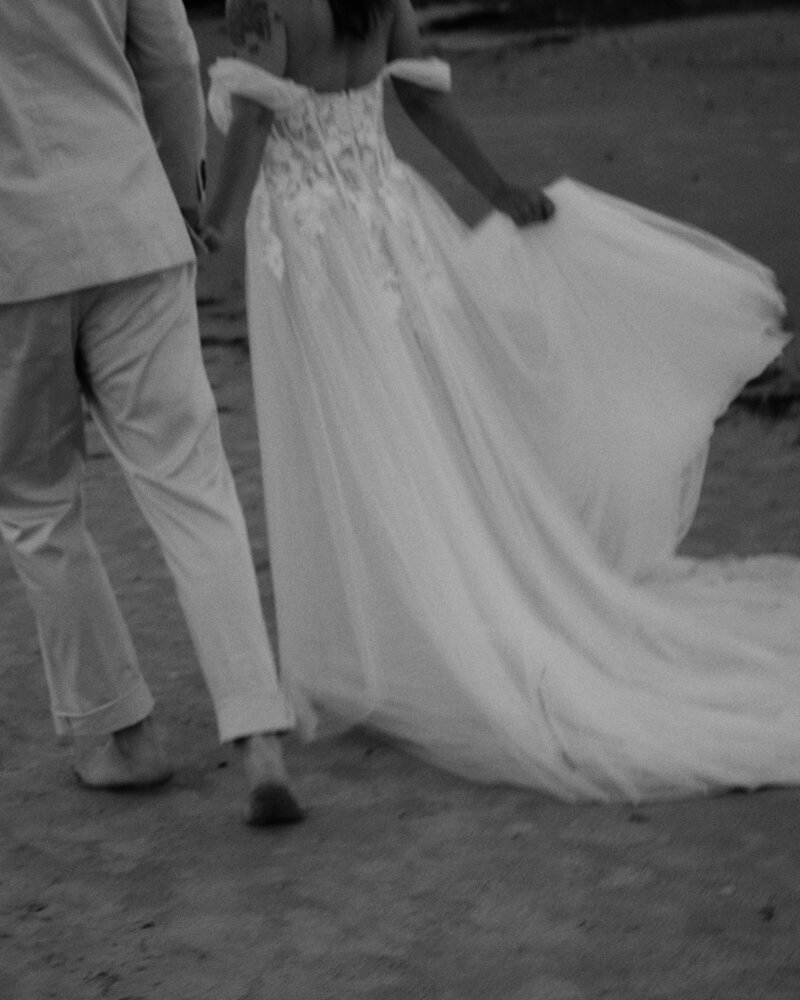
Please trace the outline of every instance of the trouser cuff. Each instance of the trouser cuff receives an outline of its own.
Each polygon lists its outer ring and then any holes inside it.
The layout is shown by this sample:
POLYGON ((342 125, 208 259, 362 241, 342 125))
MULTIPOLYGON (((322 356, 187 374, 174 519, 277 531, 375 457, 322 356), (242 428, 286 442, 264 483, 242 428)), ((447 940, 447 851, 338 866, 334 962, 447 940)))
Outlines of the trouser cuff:
POLYGON ((61 736, 101 736, 136 724, 151 714, 154 706, 154 700, 145 682, 141 680, 136 686, 120 698, 85 713, 63 713, 53 709, 53 715, 56 733, 61 736))
POLYGON ((293 729, 295 725, 295 713, 282 693, 265 701, 263 691, 260 692, 226 699, 220 704, 215 706, 220 741, 224 743, 258 733, 279 733, 293 729))

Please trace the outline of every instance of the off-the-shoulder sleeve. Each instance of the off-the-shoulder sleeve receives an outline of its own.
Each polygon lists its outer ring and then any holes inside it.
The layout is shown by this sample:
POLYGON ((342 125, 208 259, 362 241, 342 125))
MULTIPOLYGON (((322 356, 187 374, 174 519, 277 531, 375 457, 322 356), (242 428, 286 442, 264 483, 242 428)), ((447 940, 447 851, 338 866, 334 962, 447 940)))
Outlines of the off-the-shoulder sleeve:
POLYGON ((285 79, 276 76, 246 61, 234 58, 219 58, 209 68, 210 86, 208 97, 208 108, 213 122, 222 133, 228 132, 232 119, 232 97, 236 95, 248 98, 274 111, 284 111, 306 95, 306 88, 285 79))
POLYGON ((428 89, 446 92, 451 89, 451 72, 449 64, 437 58, 427 58, 425 59, 400 59, 390 62, 384 68, 384 73, 389 76, 419 85, 428 89))

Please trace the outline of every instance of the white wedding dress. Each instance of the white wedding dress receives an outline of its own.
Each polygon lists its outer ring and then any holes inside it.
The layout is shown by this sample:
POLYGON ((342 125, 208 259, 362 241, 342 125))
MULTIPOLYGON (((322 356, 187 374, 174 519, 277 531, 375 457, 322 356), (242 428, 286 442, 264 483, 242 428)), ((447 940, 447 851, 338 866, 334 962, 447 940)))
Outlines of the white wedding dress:
POLYGON ((474 779, 513 783, 573 800, 645 799, 800 781, 800 562, 785 557, 702 563, 673 556, 694 515, 713 423, 742 385, 781 352, 783 303, 768 270, 730 247, 696 230, 564 179, 547 189, 558 209, 552 222, 520 231, 498 213, 470 231, 421 177, 396 158, 383 130, 383 84, 389 74, 442 90, 449 85, 448 66, 436 60, 397 60, 368 86, 339 94, 317 92, 227 58, 211 67, 210 110, 222 131, 229 125, 231 93, 247 95, 277 112, 247 220, 247 286, 250 344, 263 465, 282 674, 308 726, 321 733, 362 722, 437 764, 474 779))

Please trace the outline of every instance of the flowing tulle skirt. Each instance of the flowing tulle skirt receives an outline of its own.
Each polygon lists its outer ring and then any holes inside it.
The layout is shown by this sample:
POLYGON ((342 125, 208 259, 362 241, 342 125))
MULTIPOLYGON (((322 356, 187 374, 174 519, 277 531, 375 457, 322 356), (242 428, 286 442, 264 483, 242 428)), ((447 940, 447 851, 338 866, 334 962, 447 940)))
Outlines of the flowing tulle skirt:
POLYGON ((766 268, 705 234, 563 179, 549 189, 558 211, 551 223, 520 231, 499 214, 469 231, 414 171, 398 167, 392 186, 365 214, 333 198, 308 227, 263 188, 257 189, 248 223, 248 311, 283 676, 310 731, 325 733, 360 722, 375 728, 439 765, 478 780, 508 782, 571 799, 640 799, 800 781, 800 561, 776 558, 702 564, 672 555, 695 514, 713 422, 741 387, 781 352, 782 301, 766 268))

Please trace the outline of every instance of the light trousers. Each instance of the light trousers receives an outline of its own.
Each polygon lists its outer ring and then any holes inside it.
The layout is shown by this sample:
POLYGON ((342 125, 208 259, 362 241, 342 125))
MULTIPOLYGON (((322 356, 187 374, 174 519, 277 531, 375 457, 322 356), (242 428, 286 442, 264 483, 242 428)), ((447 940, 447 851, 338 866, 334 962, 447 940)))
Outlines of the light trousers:
POLYGON ((140 671, 132 641, 83 516, 82 485, 86 456, 81 395, 124 474, 142 513, 156 535, 169 567, 216 713, 220 739, 225 741, 256 732, 286 730, 294 724, 293 712, 281 691, 265 626, 245 523, 221 441, 216 406, 202 362, 194 292, 194 264, 42 300, 0 305, 0 530, 34 609, 57 733, 95 736, 132 725, 151 713, 154 701, 140 671))

